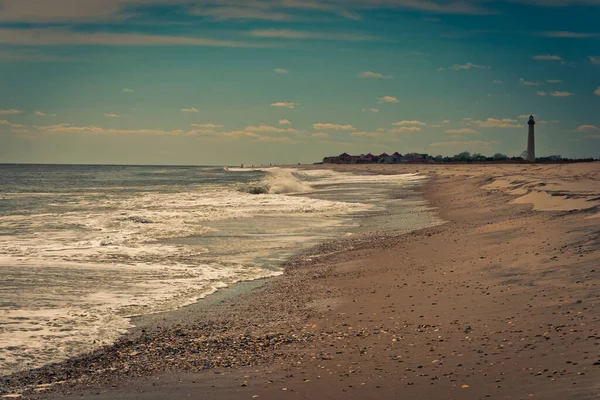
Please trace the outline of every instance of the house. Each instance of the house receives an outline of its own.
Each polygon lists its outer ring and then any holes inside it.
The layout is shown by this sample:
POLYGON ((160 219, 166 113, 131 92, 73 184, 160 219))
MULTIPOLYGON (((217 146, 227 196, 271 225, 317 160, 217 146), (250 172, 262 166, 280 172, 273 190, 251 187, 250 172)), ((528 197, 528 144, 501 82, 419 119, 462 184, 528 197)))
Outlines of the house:
POLYGON ((340 162, 340 161, 339 157, 324 157, 323 159, 323 163, 339 164, 340 162))
POLYGON ((340 163, 351 163, 352 159, 356 157, 349 155, 349 154, 344 152, 338 156, 338 158, 340 161, 340 163))

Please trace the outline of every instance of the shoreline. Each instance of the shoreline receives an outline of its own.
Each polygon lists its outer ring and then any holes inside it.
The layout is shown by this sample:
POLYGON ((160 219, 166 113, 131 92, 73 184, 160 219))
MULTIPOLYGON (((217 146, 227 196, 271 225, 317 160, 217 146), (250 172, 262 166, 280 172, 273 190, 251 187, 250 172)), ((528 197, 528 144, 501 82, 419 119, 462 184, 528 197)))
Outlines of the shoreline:
POLYGON ((96 362, 130 369, 110 372, 111 378, 89 375, 84 385, 62 385, 58 390, 93 398, 133 398, 143 390, 143 397, 161 399, 189 393, 206 392, 206 398, 280 398, 282 391, 310 396, 376 398, 404 395, 420 398, 452 398, 456 396, 510 398, 588 398, 600 391, 600 367, 596 366, 599 319, 597 294, 598 269, 588 267, 599 263, 595 251, 598 220, 584 218, 595 211, 538 213, 528 205, 509 204, 516 196, 500 190, 482 189, 491 182, 489 176, 471 169, 469 175, 455 169, 447 174, 438 174, 423 187, 424 195, 448 223, 401 235, 385 237, 373 236, 364 241, 348 240, 353 248, 308 261, 300 256, 287 262, 286 275, 269 279, 269 283, 198 314, 196 324, 170 327, 160 332, 162 347, 156 347, 156 332, 141 336, 139 342, 117 346, 117 358, 110 360, 99 358, 96 362), (148 367, 171 356, 164 369, 153 375, 148 367), (218 353, 220 360, 210 360, 218 353))
MULTIPOLYGON (((277 265, 277 269, 281 269, 282 273, 277 275, 249 280, 238 281, 192 303, 177 309, 144 315, 138 315, 127 318, 133 326, 124 334, 113 343, 99 347, 90 352, 74 355, 66 359, 28 370, 24 370, 0 377, 0 398, 11 394, 6 391, 6 383, 19 382, 31 382, 36 381, 43 382, 40 387, 34 384, 28 384, 28 389, 24 393, 44 392, 48 388, 55 385, 46 383, 48 379, 53 380, 56 373, 70 377, 77 374, 82 364, 98 358, 110 357, 110 353, 121 347, 122 343, 130 343, 144 337, 166 328, 195 323, 199 314, 207 312, 213 321, 228 319, 222 316, 215 317, 216 314, 224 314, 222 310, 214 310, 225 303, 232 302, 243 302, 243 296, 251 296, 253 291, 266 285, 277 279, 285 279, 285 272, 292 265, 296 266, 306 263, 306 259, 311 259, 308 264, 315 259, 319 259, 340 253, 355 245, 369 240, 370 233, 359 233, 352 236, 345 236, 329 239, 293 254, 287 259, 277 265), (27 377, 34 374, 35 378, 27 377)), ((416 188, 402 189, 408 193, 408 199, 416 198, 423 200, 419 194, 420 188, 425 183, 420 183, 416 188)), ((65 381, 58 380, 56 387, 60 387, 65 381)), ((405 233, 398 231, 391 234, 397 235, 405 233)), ((390 232, 376 236, 386 237, 390 232)), ((298 166, 289 166, 295 170, 299 170, 298 166)), ((375 218, 377 214, 373 216, 367 215, 366 218, 375 218)), ((365 216, 357 216, 356 218, 365 218, 365 216)))

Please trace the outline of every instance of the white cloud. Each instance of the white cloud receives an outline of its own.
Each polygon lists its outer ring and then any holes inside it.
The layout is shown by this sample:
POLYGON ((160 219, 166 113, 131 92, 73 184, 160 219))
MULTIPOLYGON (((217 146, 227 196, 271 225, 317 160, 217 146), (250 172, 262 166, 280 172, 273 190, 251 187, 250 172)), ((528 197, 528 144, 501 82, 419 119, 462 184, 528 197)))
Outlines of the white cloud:
POLYGON ((550 95, 554 97, 568 97, 573 95, 572 93, 565 91, 555 91, 550 94, 550 95))
POLYGON ((190 112, 197 113, 200 111, 194 107, 191 108, 187 108, 181 109, 181 112, 190 112))
POLYGON ((443 124, 447 124, 450 123, 450 120, 446 120, 448 119, 442 121, 443 124))
POLYGON ((19 114, 23 113, 23 111, 15 109, 9 109, 5 110, 0 110, 0 115, 10 115, 19 114))
POLYGON ((127 88, 123 88, 122 92, 129 93, 133 93, 134 91, 133 89, 127 88))
POLYGON ((51 114, 39 111, 36 111, 35 110, 34 115, 40 117, 50 116, 52 117, 57 115, 55 114, 51 114))
POLYGON ((317 138, 328 138, 330 137, 329 133, 326 133, 320 132, 318 133, 314 133, 310 136, 312 137, 317 138))
POLYGON ((563 59, 559 56, 555 55, 537 55, 532 57, 533 60, 550 61, 560 61, 563 59))
POLYGON ((541 36, 555 38, 570 38, 574 39, 581 38, 590 38, 599 37, 600 34, 596 33, 586 33, 566 31, 548 31, 544 32, 538 32, 536 36, 541 36))
POLYGON ((351 136, 358 137, 380 138, 387 136, 386 135, 380 132, 367 132, 362 131, 358 132, 354 132, 350 133, 351 136))
POLYGON ((283 120, 279 120, 279 124, 282 125, 291 125, 291 122, 290 121, 286 119, 281 119, 283 120))
POLYGON ((199 7, 192 9, 191 14, 197 16, 201 16, 210 17, 215 20, 221 21, 230 20, 252 20, 275 21, 287 21, 292 20, 292 16, 285 13, 272 11, 263 7, 227 6, 222 7, 199 7))
POLYGON ((208 136, 217 140, 223 140, 228 141, 236 139, 245 138, 250 140, 263 142, 286 143, 293 142, 292 138, 286 137, 278 137, 262 136, 256 133, 251 130, 241 130, 233 131, 219 132, 212 130, 195 130, 186 133, 186 135, 201 135, 208 136))
POLYGON ((16 124, 9 122, 11 121, 4 120, 0 120, 0 125, 3 125, 8 126, 12 129, 17 128, 24 128, 24 126, 20 124, 16 124))
POLYGON ((536 92, 538 96, 546 96, 547 94, 547 92, 543 91, 538 91, 536 92))
POLYGON ((491 67, 482 65, 474 64, 469 62, 465 64, 455 64, 450 68, 456 71, 463 70, 469 70, 474 68, 479 69, 491 69, 491 67))
POLYGON ((257 132, 278 133, 294 133, 299 132, 295 129, 291 128, 279 128, 267 125, 261 124, 258 126, 247 126, 244 131, 257 132))
POLYGON ((594 94, 598 95, 599 97, 600 95, 600 85, 594 92, 594 94))
POLYGON ((527 119, 532 115, 536 118, 537 116, 536 114, 522 114, 517 117, 517 119, 527 119))
POLYGON ((173 130, 169 131, 165 130, 149 129, 109 129, 93 126, 75 126, 68 124, 57 124, 59 125, 41 126, 36 127, 41 131, 51 133, 63 133, 84 134, 107 135, 180 135, 185 132, 181 130, 173 130))
POLYGON ((104 116, 107 117, 114 118, 118 118, 119 116, 119 115, 112 113, 105 113, 104 116))
POLYGON ((249 35, 252 37, 279 39, 289 39, 302 40, 304 39, 346 41, 375 41, 380 39, 374 36, 348 33, 337 33, 323 32, 301 31, 286 29, 268 29, 266 30, 256 30, 250 31, 249 35))
POLYGON ((580 133, 591 132, 600 132, 600 128, 594 125, 580 125, 574 132, 580 133))
POLYGON ((563 83, 563 81, 562 80, 558 80, 554 79, 555 80, 546 80, 547 83, 552 83, 550 84, 559 83, 563 83))
POLYGON ((480 133, 476 130, 469 128, 465 128, 461 129, 452 129, 444 131, 447 133, 456 134, 476 134, 480 133))
POLYGON ((208 124, 190 124, 190 126, 199 128, 204 129, 212 129, 223 128, 223 125, 207 123, 208 124))
POLYGON ((326 123, 316 123, 312 125, 315 130, 325 130, 344 131, 352 131, 357 129, 351 125, 345 125, 326 123))
POLYGON ((0 44, 28 46, 87 45, 132 46, 163 46, 167 45, 190 46, 229 47, 272 47, 272 45, 264 43, 254 43, 231 41, 196 37, 155 35, 135 33, 85 32, 78 32, 62 28, 17 29, 13 28, 0 28, 0 44))
POLYGON ((591 63, 600 65, 600 56, 590 56, 588 57, 591 63))
POLYGON ((274 72, 278 74, 287 74, 290 72, 286 69, 281 68, 278 68, 274 69, 274 72))
POLYGON ((378 98, 380 104, 381 103, 399 103, 399 101, 396 97, 390 96, 385 96, 381 98, 378 98))
POLYGON ((464 147, 468 148, 479 147, 489 147, 491 143, 484 141, 450 141, 446 142, 435 142, 428 145, 431 147, 464 147))
POLYGON ((498 119, 493 118, 489 118, 486 120, 473 120, 468 123, 473 124, 481 128, 520 128, 524 126, 516 121, 518 120, 508 118, 498 119))
POLYGON ((523 78, 520 78, 519 81, 521 85, 526 86, 539 86, 544 84, 541 82, 528 81, 523 78))
POLYGON ((560 120, 552 120, 552 124, 553 123, 557 124, 560 123, 560 120))
POLYGON ((427 124, 426 123, 416 120, 403 120, 401 121, 393 122, 392 125, 395 126, 405 126, 409 125, 418 126, 424 126, 427 124))
POLYGON ((287 108, 294 109, 295 107, 300 105, 299 103, 285 102, 275 102, 277 103, 272 103, 271 106, 272 107, 287 108))
POLYGON ((363 78, 383 79, 390 79, 393 77, 391 76, 387 76, 380 73, 369 71, 365 71, 358 74, 358 77, 363 78))
POLYGON ((540 120, 538 121, 537 122, 537 123, 542 124, 546 124, 549 122, 545 120, 540 120))
POLYGON ((368 110, 374 113, 376 113, 380 111, 379 109, 375 108, 371 108, 368 110))
POLYGON ((405 126, 403 127, 390 129, 389 132, 392 133, 404 133, 421 131, 421 129, 420 127, 410 126, 405 126))

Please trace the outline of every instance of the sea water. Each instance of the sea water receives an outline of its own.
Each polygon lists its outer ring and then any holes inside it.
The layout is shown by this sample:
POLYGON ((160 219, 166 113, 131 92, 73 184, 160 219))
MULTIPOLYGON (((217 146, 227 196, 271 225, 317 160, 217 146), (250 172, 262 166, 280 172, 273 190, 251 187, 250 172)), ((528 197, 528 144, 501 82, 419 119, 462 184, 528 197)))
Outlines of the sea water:
POLYGON ((291 255, 324 240, 370 231, 408 231, 439 223, 423 201, 415 197, 411 188, 424 178, 417 175, 385 175, 340 173, 326 170, 263 169, 204 167, 43 165, 0 165, 0 375, 40 366, 111 343, 132 327, 129 317, 171 310, 190 304, 232 283, 282 274, 279 263, 291 255))

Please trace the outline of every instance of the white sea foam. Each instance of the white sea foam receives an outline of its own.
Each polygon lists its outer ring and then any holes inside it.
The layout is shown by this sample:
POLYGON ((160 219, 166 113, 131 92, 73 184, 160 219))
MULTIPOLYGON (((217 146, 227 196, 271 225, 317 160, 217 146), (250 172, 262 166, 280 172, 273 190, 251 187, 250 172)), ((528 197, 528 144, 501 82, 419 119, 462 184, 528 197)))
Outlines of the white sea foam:
MULTIPOLYGON (((356 212, 364 212, 377 207, 375 191, 368 191, 379 183, 390 186, 421 178, 414 175, 355 175, 323 170, 303 171, 281 168, 269 168, 261 182, 221 185, 216 183, 183 186, 174 191, 145 186, 134 192, 129 186, 89 187, 84 191, 3 193, 2 197, 11 201, 39 201, 44 207, 22 210, 16 209, 0 215, 0 226, 5 234, 0 234, 0 265, 3 275, 0 288, 9 294, 0 300, 0 373, 42 365, 113 341, 130 327, 129 316, 171 310, 193 302, 231 283, 279 274, 277 263, 304 243, 329 237, 342 229, 349 235, 353 224, 343 216, 356 212), (335 194, 320 194, 323 187, 330 191, 335 186, 335 194), (248 189, 253 187, 264 188, 252 195, 248 189)), ((259 171, 260 169, 232 169, 221 174, 259 171)), ((164 176, 174 172, 166 168, 151 172, 164 176)), ((214 178, 198 172, 204 182, 214 178)))

